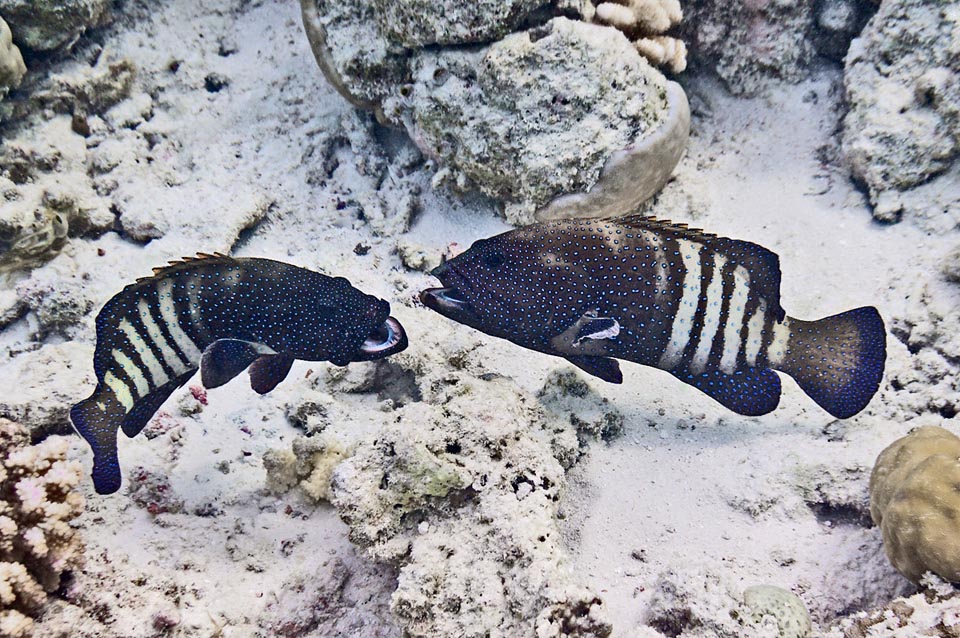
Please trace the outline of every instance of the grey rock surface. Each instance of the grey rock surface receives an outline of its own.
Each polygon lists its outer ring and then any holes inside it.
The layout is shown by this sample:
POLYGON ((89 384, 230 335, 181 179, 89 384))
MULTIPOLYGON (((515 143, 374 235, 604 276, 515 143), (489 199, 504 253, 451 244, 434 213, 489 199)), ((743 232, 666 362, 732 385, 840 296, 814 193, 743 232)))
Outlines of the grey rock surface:
POLYGON ((390 40, 409 48, 416 48, 432 44, 448 45, 491 42, 497 40, 518 27, 537 10, 553 3, 549 0, 478 0, 471 2, 424 0, 373 0, 380 29, 390 40))
POLYGON ((843 147, 844 155, 854 178, 866 185, 876 218, 886 221, 897 221, 902 215, 941 216, 945 211, 955 224, 960 224, 960 194, 954 177, 952 192, 938 195, 943 204, 931 210, 923 202, 912 199, 904 194, 950 169, 960 152, 960 15, 950 4, 932 0, 885 0, 860 37, 853 42, 846 60, 845 85, 849 110, 844 122, 843 147))
POLYGON ((513 34, 483 49, 425 51, 414 58, 413 84, 383 104, 386 116, 400 120, 422 152, 449 167, 455 184, 477 186, 482 192, 507 203, 507 220, 517 223, 531 222, 533 211, 558 195, 592 188, 609 156, 656 129, 668 110, 664 77, 639 55, 620 31, 558 17, 537 30, 513 34))
POLYGON ((0 0, 0 14, 9 24, 14 33, 14 41, 21 46, 38 51, 47 51, 71 45, 87 28, 103 24, 109 17, 110 0, 0 0))

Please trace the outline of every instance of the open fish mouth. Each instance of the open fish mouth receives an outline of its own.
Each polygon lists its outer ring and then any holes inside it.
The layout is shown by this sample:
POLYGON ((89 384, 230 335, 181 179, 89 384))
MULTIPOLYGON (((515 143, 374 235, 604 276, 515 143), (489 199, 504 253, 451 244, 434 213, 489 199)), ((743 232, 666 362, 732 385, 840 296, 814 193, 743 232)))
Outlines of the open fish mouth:
POLYGON ((426 289, 420 293, 420 300, 426 306, 438 312, 443 312, 443 310, 449 310, 465 312, 472 311, 471 305, 466 301, 462 299, 462 295, 458 289, 454 287, 445 287, 426 289))
POLYGON ((378 359, 392 355, 402 351, 407 348, 408 342, 407 337, 401 324, 394 317, 389 317, 368 335, 354 357, 354 361, 368 361, 378 359))

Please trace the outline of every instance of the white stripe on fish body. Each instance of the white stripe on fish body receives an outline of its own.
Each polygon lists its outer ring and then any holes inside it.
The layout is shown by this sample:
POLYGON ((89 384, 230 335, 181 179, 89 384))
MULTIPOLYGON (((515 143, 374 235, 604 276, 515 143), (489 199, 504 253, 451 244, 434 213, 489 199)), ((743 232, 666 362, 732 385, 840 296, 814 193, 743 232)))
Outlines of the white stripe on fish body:
POLYGON ((742 346, 741 335, 747 305, 750 293, 750 278, 748 270, 739 264, 733 272, 734 284, 723 332, 723 352, 720 363, 720 369, 725 374, 733 374, 736 368, 738 356, 742 346))
POLYGON ((643 238, 646 242, 648 247, 648 253, 653 260, 654 282, 656 287, 655 296, 657 300, 662 299, 667 292, 668 270, 660 265, 663 264, 670 265, 666 260, 666 252, 663 240, 660 236, 654 233, 644 233, 643 238))
POLYGON ((767 307, 765 299, 760 299, 758 305, 750 319, 747 325, 747 338, 744 346, 746 363, 751 367, 756 366, 757 360, 763 341, 763 331, 766 317, 767 307))
POLYGON ((140 357, 147 369, 147 371, 155 387, 159 387, 168 381, 169 379, 163 367, 150 348, 144 339, 128 320, 125 318, 119 322, 119 328, 125 335, 128 341, 140 357))
POLYGON ((190 324, 204 337, 210 336, 203 322, 200 307, 200 290, 201 284, 197 283, 196 280, 191 278, 185 284, 187 291, 190 324))
POLYGON ((768 360, 773 367, 779 366, 782 362, 786 354, 790 335, 789 320, 785 317, 782 322, 775 322, 773 325, 773 336, 767 348, 766 355, 768 360))
POLYGON ((129 388, 122 380, 115 376, 112 372, 108 371, 104 376, 104 383, 110 388, 117 400, 123 407, 125 412, 129 412, 134 407, 134 400, 129 388))
POLYGON ((163 280, 158 285, 158 295, 161 317, 175 342, 186 357, 193 368, 198 364, 202 356, 202 352, 188 335, 180 327, 175 310, 173 298, 173 283, 169 280, 163 280))
POLYGON ((726 258, 718 253, 714 253, 713 268, 711 278, 708 284, 703 320, 701 324, 699 336, 696 341, 697 346, 690 365, 690 371, 694 374, 701 374, 706 368, 715 337, 721 325, 723 302, 723 271, 727 262, 726 258))
POLYGON ((677 239, 678 245, 684 265, 683 292, 672 323, 670 337, 665 349, 659 361, 659 366, 664 369, 672 369, 679 362, 690 339, 693 326, 693 322, 699 302, 702 272, 700 260, 701 244, 682 239, 677 239))
MULTIPOLYGON (((162 358, 168 369, 172 370, 175 376, 179 376, 188 370, 189 366, 183 362, 178 354, 169 343, 157 324, 150 310, 149 304, 144 298, 138 302, 138 313, 151 341, 158 347, 162 358)), ((157 387, 167 382, 170 378, 165 378, 164 381, 155 383, 157 387)))
POLYGON ((138 366, 124 353, 118 349, 113 349, 111 353, 114 360, 127 374, 129 378, 133 381, 138 399, 146 396, 150 391, 150 387, 145 376, 138 366))

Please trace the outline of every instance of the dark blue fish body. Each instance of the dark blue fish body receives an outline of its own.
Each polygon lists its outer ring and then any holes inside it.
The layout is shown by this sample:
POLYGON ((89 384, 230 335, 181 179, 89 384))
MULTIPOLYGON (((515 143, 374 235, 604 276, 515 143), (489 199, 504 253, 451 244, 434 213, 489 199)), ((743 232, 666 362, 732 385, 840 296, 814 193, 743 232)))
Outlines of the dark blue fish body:
POLYGON ((794 377, 805 392, 835 417, 846 418, 861 410, 874 395, 883 372, 885 357, 885 332, 882 320, 874 307, 861 308, 813 322, 787 317, 780 305, 780 273, 778 256, 757 244, 719 237, 652 218, 636 216, 603 220, 565 220, 532 225, 474 243, 470 249, 432 271, 445 286, 421 292, 422 303, 449 318, 530 349, 565 358, 590 373, 614 383, 623 381, 616 358, 660 368, 702 391, 737 413, 760 416, 778 405, 781 387, 775 368, 794 377))
POLYGON ((71 409, 72 423, 94 450, 94 484, 99 494, 117 491, 121 481, 117 452, 117 429, 132 437, 137 435, 169 395, 200 368, 202 382, 208 388, 220 386, 248 368, 253 389, 262 394, 270 391, 287 375, 294 360, 329 361, 337 365, 380 358, 402 351, 408 345, 401 325, 390 316, 390 303, 358 291, 344 278, 334 278, 288 264, 267 259, 201 255, 155 270, 154 276, 138 280, 109 300, 96 318, 97 344, 93 362, 98 384, 94 394, 71 409))

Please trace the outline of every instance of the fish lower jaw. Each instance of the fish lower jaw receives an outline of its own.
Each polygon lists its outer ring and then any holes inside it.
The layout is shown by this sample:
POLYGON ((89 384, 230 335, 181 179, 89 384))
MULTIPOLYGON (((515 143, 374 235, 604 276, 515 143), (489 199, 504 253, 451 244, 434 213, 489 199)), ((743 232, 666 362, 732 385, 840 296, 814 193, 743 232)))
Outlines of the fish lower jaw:
POLYGON ((358 361, 375 360, 395 354, 405 349, 408 344, 407 337, 401 324, 394 317, 389 317, 372 332, 361 345, 353 360, 358 361))
POLYGON ((460 295, 459 291, 453 287, 445 287, 441 288, 430 288, 425 290, 420 293, 420 299, 423 304, 429 308, 442 313, 443 310, 470 311, 471 309, 470 304, 459 297, 460 295))

